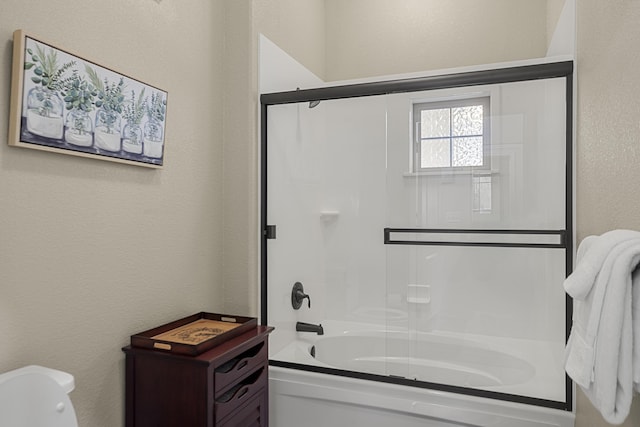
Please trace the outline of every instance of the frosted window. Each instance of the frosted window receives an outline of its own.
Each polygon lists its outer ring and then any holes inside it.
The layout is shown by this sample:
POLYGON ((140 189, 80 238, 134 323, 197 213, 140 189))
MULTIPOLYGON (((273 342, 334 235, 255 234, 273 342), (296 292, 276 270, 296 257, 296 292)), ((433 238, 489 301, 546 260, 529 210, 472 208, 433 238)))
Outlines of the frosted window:
POLYGON ((451 109, 436 109, 434 110, 423 110, 422 115, 421 137, 426 138, 449 137, 451 134, 451 109))
POLYGON ((489 104, 489 97, 477 98, 427 103, 414 104, 415 138, 416 148, 414 152, 414 166, 416 171, 449 168, 489 168, 488 148, 489 140, 488 134, 489 104))
POLYGON ((432 139, 427 141, 421 145, 421 162, 424 167, 446 167, 450 165, 451 150, 450 141, 447 137, 447 139, 432 139))
POLYGON ((478 135, 482 135, 483 131, 483 106, 481 105, 468 106, 470 107, 452 108, 451 112, 453 120, 452 134, 455 136, 478 135))
POLYGON ((457 167, 472 166, 482 166, 483 162, 483 144, 481 136, 476 136, 472 137, 452 138, 452 148, 453 152, 452 155, 451 166, 457 167))

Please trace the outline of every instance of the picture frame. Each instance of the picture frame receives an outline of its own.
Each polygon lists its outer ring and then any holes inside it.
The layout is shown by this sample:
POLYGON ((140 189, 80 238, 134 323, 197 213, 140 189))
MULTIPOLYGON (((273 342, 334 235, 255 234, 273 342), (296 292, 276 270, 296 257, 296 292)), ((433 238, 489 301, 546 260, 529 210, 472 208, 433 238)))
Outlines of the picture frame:
POLYGON ((164 163, 167 102, 168 92, 105 67, 55 46, 20 29, 13 33, 13 55, 8 145, 105 160, 153 168, 162 168, 164 163))

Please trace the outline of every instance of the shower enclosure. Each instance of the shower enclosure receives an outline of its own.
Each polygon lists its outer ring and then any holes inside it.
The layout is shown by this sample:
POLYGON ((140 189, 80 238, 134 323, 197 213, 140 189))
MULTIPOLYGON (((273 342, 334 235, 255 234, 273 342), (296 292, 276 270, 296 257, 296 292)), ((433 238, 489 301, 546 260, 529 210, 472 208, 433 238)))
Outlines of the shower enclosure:
POLYGON ((262 95, 262 322, 276 327, 271 339, 271 366, 532 405, 563 411, 572 411, 572 387, 563 370, 564 347, 570 323, 572 305, 561 285, 572 269, 573 243, 572 210, 572 61, 506 68, 266 94, 262 95), (300 282, 299 297, 308 296, 297 309, 292 306, 292 289, 300 282))

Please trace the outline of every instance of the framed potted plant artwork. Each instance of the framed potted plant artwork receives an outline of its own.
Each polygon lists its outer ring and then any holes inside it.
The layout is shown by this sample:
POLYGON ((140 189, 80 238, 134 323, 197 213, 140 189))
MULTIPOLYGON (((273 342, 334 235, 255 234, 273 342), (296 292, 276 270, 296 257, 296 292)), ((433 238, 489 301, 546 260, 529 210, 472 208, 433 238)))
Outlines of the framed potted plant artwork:
POLYGON ((87 60, 54 46, 20 30, 15 30, 13 38, 13 56, 9 137, 9 145, 88 157, 155 168, 162 167, 164 162, 165 130, 167 107, 167 92, 87 60))

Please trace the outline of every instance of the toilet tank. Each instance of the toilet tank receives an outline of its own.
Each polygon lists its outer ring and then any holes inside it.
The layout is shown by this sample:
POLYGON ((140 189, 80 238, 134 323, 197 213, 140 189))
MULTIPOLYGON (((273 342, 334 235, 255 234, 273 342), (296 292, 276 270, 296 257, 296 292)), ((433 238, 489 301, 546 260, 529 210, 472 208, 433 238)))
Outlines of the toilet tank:
POLYGON ((0 426, 15 427, 78 427, 74 408, 68 395, 74 388, 74 377, 68 373, 35 365, 31 365, 1 374, 0 375, 0 426))

